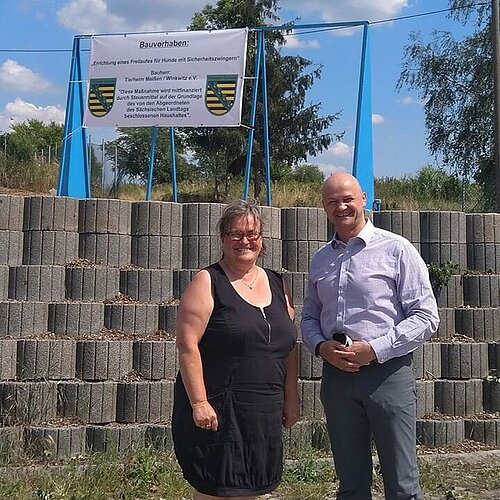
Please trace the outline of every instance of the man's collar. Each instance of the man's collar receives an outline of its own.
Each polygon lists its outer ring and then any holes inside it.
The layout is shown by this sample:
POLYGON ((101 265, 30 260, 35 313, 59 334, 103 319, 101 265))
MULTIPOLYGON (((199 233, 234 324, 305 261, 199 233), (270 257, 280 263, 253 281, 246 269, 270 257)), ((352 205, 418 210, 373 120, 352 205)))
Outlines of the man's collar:
MULTIPOLYGON (((353 239, 358 238, 364 242, 365 246, 369 243, 374 234, 374 228, 373 224, 369 218, 365 218, 366 223, 358 234, 350 239, 349 242, 353 239)), ((347 244, 338 238, 337 231, 335 233, 332 240, 332 244, 333 248, 335 248, 340 245, 340 246, 346 248, 347 244)))

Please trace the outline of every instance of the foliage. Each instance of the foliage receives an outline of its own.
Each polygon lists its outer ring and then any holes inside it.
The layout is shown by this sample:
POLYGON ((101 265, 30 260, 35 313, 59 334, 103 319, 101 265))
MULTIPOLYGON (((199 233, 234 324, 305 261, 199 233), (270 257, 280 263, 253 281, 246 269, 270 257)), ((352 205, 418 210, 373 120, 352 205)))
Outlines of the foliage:
MULTIPOLYGON (((148 176, 152 129, 143 127, 139 128, 118 128, 119 135, 116 140, 107 144, 106 154, 109 159, 114 161, 115 145, 117 149, 118 171, 122 178, 126 176, 146 182, 148 176)), ((170 137, 168 129, 159 127, 156 146, 153 179, 153 183, 171 182, 170 137)), ((178 145, 176 141, 176 171, 178 180, 182 180, 192 175, 192 170, 183 155, 182 139, 178 145)))
POLYGON ((11 132, 7 133, 6 150, 7 156, 16 161, 32 161, 43 152, 48 157, 49 148, 51 149, 52 157, 56 157, 56 152, 60 150, 63 134, 63 126, 53 121, 48 125, 39 120, 31 119, 22 123, 11 125, 11 132))
POLYGON ((451 12, 450 16, 463 22, 476 22, 476 32, 460 41, 455 40, 451 33, 434 31, 432 41, 425 44, 418 33, 412 33, 406 48, 398 88, 406 87, 417 90, 424 105, 428 146, 433 154, 441 156, 443 164, 453 169, 466 180, 474 179, 483 186, 487 203, 492 207, 494 199, 494 186, 491 180, 494 169, 494 145, 492 47, 489 26, 490 13, 485 3, 473 4, 465 0, 450 0, 451 12))
POLYGON ((459 272, 459 266, 456 262, 448 261, 442 264, 432 263, 427 265, 429 272, 430 280, 435 294, 438 294, 443 287, 447 286, 448 283, 452 276, 459 272))
MULTIPOLYGON (((280 47, 285 43, 282 33, 274 31, 266 33, 266 69, 268 86, 270 153, 273 165, 273 179, 283 178, 299 162, 328 148, 334 136, 326 131, 337 118, 337 114, 320 116, 321 103, 306 104, 307 92, 321 76, 321 68, 305 58, 281 55, 280 47), (279 177, 274 177, 276 171, 279 177)), ((189 143, 200 163, 212 170, 211 178, 227 179, 232 175, 241 175, 246 165, 247 131, 238 128, 225 133, 222 129, 207 130, 194 129, 187 131, 189 143), (208 136, 212 145, 219 144, 219 148, 205 148, 208 136)), ((269 21, 278 20, 278 0, 219 0, 216 6, 207 5, 193 17, 190 29, 217 29, 253 26, 264 26, 269 21)), ((262 106, 258 104, 252 155, 254 190, 254 197, 259 199, 263 175, 264 155, 262 106)), ((250 124, 250 106, 254 80, 249 79, 244 89, 242 123, 250 124)), ((255 37, 250 37, 248 43, 247 76, 252 77, 256 50, 255 37)))

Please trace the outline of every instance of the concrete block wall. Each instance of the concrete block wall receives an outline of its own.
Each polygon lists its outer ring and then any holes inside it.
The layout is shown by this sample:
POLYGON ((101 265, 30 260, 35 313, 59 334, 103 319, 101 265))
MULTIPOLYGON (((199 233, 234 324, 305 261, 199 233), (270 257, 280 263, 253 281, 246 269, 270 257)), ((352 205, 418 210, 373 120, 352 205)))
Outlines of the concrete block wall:
MULTIPOLYGON (((215 225, 225 205, 202 203, 186 204, 95 199, 85 200, 39 196, 21 197, 0 195, 0 445, 23 448, 36 456, 66 457, 92 450, 116 448, 121 451, 150 444, 157 446, 171 446, 170 423, 173 383, 178 367, 175 345, 175 324, 179 299, 197 270, 220 258, 221 248, 215 225)), ((416 212, 390 211, 371 214, 376 225, 406 236, 429 262, 443 263, 451 259, 459 263, 463 271, 455 275, 437 297, 443 324, 435 338, 415 352, 419 441, 429 446, 452 445, 468 437, 491 443, 498 441, 500 402, 500 384, 493 375, 500 372, 500 269, 495 259, 500 247, 498 214, 465 214, 458 212, 416 212)), ((262 207, 267 250, 258 263, 282 272, 293 297, 299 324, 307 282, 308 264, 314 252, 327 241, 331 228, 322 209, 298 207, 286 208, 262 207)), ((328 445, 319 393, 322 365, 302 343, 299 330, 299 367, 302 420, 284 434, 286 445, 309 444, 326 449, 328 445)))

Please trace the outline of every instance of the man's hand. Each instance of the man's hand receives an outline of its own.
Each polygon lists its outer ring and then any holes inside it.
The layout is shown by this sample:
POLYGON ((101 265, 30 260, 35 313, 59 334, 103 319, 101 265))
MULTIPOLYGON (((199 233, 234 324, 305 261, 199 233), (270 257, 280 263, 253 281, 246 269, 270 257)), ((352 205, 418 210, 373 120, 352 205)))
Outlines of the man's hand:
POLYGON ((346 350, 354 354, 352 361, 357 363, 360 366, 367 365, 372 361, 376 359, 376 355, 372 347, 368 342, 362 341, 354 341, 346 350))
POLYGON ((323 359, 339 369, 348 372, 355 372, 359 371, 361 364, 355 359, 357 354, 340 343, 333 340, 327 340, 329 341, 322 342, 318 352, 323 359))

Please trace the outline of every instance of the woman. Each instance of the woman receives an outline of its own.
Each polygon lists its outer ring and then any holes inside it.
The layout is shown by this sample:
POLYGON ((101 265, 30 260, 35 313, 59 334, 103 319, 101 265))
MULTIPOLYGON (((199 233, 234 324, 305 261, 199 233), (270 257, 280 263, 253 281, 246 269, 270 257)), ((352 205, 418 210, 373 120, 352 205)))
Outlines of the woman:
POLYGON ((294 313, 288 293, 280 276, 273 271, 259 267, 256 262, 264 247, 262 239, 262 220, 256 206, 239 200, 226 208, 218 224, 223 252, 220 261, 198 272, 182 297, 177 316, 177 344, 179 353, 180 371, 176 381, 172 427, 176 455, 187 480, 195 489, 193 498, 197 500, 219 498, 254 498, 275 489, 281 481, 282 467, 282 426, 289 428, 299 419, 296 331, 293 321, 294 313))

